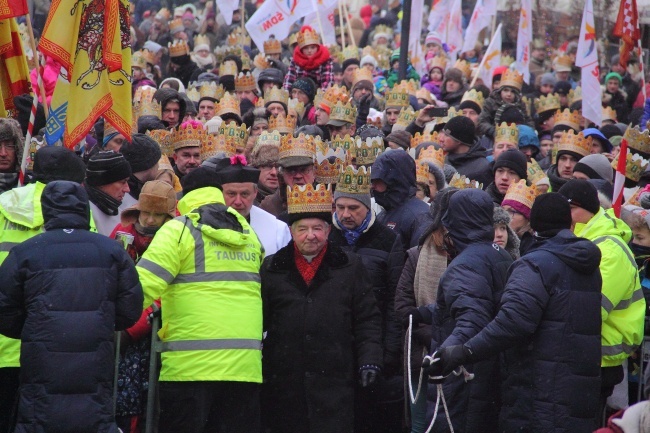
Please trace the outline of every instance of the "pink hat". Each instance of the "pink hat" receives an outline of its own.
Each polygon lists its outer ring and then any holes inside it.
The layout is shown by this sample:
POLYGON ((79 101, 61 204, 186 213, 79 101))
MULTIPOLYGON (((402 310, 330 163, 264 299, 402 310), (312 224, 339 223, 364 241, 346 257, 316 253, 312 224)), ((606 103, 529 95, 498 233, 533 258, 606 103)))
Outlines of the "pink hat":
POLYGON ((434 31, 428 33, 425 40, 425 45, 432 43, 439 44, 437 45, 442 45, 442 43, 440 35, 436 32, 432 32, 434 31))

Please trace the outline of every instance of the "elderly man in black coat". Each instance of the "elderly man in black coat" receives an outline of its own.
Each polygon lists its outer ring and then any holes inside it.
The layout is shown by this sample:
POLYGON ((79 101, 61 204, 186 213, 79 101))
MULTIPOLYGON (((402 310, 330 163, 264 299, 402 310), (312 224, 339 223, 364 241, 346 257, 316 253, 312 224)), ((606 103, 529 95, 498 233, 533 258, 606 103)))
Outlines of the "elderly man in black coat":
POLYGON ((531 214, 531 226, 537 232, 536 241, 529 251, 512 265, 497 316, 475 336, 463 344, 448 346, 439 352, 440 361, 433 364, 430 373, 446 375, 459 365, 488 358, 503 351, 503 375, 501 388, 502 402, 499 432, 539 432, 590 433, 597 428, 594 417, 600 392, 600 373, 601 277, 599 269, 601 254, 597 246, 585 239, 576 237, 571 231, 571 210, 567 199, 555 192, 536 197, 531 214))
POLYGON ((321 186, 314 191, 311 185, 294 187, 288 194, 289 219, 293 241, 273 255, 265 259, 261 269, 262 293, 264 313, 264 328, 267 334, 263 344, 263 375, 262 402, 263 420, 270 433, 350 433, 354 431, 354 384, 358 379, 363 387, 370 386, 375 382, 383 366, 381 338, 381 316, 361 258, 356 254, 344 252, 340 247, 328 243, 331 217, 331 194, 321 186))
POLYGON ((11 338, 21 339, 21 382, 16 433, 39 431, 87 433, 117 433, 118 429, 113 417, 112 392, 114 368, 114 331, 126 329, 139 319, 143 300, 142 289, 132 260, 118 243, 104 236, 89 232, 90 214, 87 194, 82 186, 74 182, 56 181, 48 184, 43 193, 41 201, 45 232, 13 248, 0 268, 0 333, 11 338))

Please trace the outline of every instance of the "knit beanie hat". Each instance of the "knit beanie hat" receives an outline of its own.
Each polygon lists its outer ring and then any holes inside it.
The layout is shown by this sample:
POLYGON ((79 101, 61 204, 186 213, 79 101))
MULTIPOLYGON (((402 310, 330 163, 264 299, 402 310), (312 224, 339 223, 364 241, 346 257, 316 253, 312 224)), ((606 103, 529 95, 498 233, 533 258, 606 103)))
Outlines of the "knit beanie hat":
POLYGON ((425 45, 432 43, 440 45, 442 45, 442 41, 440 36, 437 32, 433 31, 432 31, 427 34, 427 35, 425 39, 425 45))
POLYGON ((33 180, 46 184, 53 181, 64 180, 82 183, 85 177, 85 166, 82 159, 72 151, 64 147, 58 146, 43 146, 35 152, 33 168, 33 180))
POLYGON ((456 68, 452 68, 448 70, 447 70, 444 75, 444 79, 445 83, 451 81, 456 82, 462 85, 466 84, 465 83, 465 78, 463 72, 456 68))
POLYGON ((523 153, 515 149, 509 149, 499 155, 493 166, 493 174, 496 173, 497 169, 503 167, 508 168, 516 172, 521 179, 527 179, 527 158, 523 153))
POLYGON ((611 79, 617 79, 620 86, 622 83, 622 78, 620 74, 616 72, 611 72, 607 74, 605 78, 605 85, 611 79))
POLYGON ((475 140, 475 126, 473 121, 467 117, 463 116, 456 116, 449 120, 444 127, 445 134, 462 143, 468 146, 472 146, 475 140))
POLYGON ((552 237, 561 230, 566 229, 570 229, 572 222, 570 205, 566 198, 562 194, 553 192, 540 195, 535 199, 532 207, 530 221, 531 227, 540 237, 552 237))
POLYGON ((144 134, 148 131, 161 130, 166 128, 163 122, 157 117, 153 115, 143 115, 145 116, 140 116, 137 120, 138 133, 144 134))
POLYGON ((121 148, 120 151, 129 164, 133 173, 136 173, 148 170, 157 164, 162 154, 160 147, 154 139, 146 135, 137 133, 132 135, 132 142, 125 142, 121 148))
POLYGON ((297 89, 305 93, 308 97, 310 103, 313 102, 316 92, 316 85, 312 79, 308 78, 299 78, 291 85, 291 90, 297 89))
POLYGON ((371 198, 370 193, 361 193, 357 194, 345 192, 342 192, 337 189, 334 193, 334 202, 342 197, 346 198, 350 198, 358 201, 371 210, 371 198))
POLYGON ((574 172, 579 172, 585 174, 591 179, 602 179, 612 183, 613 181, 613 170, 609 161, 603 154, 590 154, 580 159, 574 168, 574 172))
POLYGON ((518 148, 531 147, 535 148, 535 152, 538 152, 540 148, 539 139, 535 130, 527 125, 516 125, 519 133, 518 144, 518 148))
POLYGON ((595 186, 586 180, 578 179, 571 179, 557 191, 564 196, 568 201, 570 205, 574 205, 582 208, 594 214, 598 212, 600 208, 600 203, 597 190, 595 186))
POLYGON ((221 179, 214 167, 200 166, 193 170, 192 170, 181 179, 181 184, 183 188, 183 196, 197 189, 207 187, 214 187, 222 189, 222 184, 221 179))
POLYGON ((497 111, 495 115, 495 124, 500 124, 503 122, 509 124, 513 123, 518 125, 524 123, 525 119, 524 113, 514 104, 505 103, 497 111))
POLYGON ((363 67, 364 65, 369 64, 374 65, 372 66, 377 67, 377 61, 373 56, 369 55, 364 55, 366 56, 363 56, 360 62, 360 67, 363 67))
POLYGON ((360 61, 358 59, 354 58, 350 58, 343 61, 342 66, 343 73, 350 65, 355 65, 359 66, 360 65, 360 61))
POLYGON ((412 137, 410 133, 404 130, 399 130, 393 132, 386 137, 386 141, 395 143, 403 149, 407 151, 410 147, 410 142, 412 137))
POLYGON ((553 73, 548 72, 543 74, 542 73, 540 80, 540 85, 550 85, 554 86, 557 82, 557 78, 555 77, 553 73))
POLYGON ((615 125, 607 124, 608 125, 604 125, 600 128, 600 132, 610 141, 612 137, 617 136, 622 136, 620 129, 616 126, 615 125))
POLYGON ((556 93, 563 96, 569 95, 568 94, 572 88, 571 84, 567 81, 557 81, 555 85, 552 93, 556 93))
POLYGON ((96 187, 110 184, 117 181, 129 178, 132 173, 131 167, 123 154, 110 151, 100 151, 92 156, 88 162, 86 169, 86 182, 89 186, 96 187))

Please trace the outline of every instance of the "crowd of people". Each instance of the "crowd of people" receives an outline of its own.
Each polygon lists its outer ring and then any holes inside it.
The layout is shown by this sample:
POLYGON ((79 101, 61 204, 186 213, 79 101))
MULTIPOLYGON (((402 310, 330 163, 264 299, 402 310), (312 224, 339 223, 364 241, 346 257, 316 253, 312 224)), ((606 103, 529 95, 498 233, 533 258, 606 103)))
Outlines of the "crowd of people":
MULTIPOLYGON (((101 118, 83 142, 47 147, 41 133, 25 144, 30 95, 16 97, 17 116, 0 121, 0 432, 144 432, 145 425, 161 432, 338 432, 565 432, 622 431, 650 416, 647 406, 609 416, 645 398, 641 354, 650 284, 645 268, 650 257, 650 106, 634 56, 623 66, 616 54, 603 73, 602 126, 584 118, 574 41, 555 49, 537 39, 532 45, 530 85, 504 55, 488 86, 475 76, 485 47, 479 46, 452 62, 442 37, 433 31, 421 35, 426 67, 408 64, 405 80, 398 75, 400 3, 392 1, 384 10, 368 5, 337 30, 337 45, 325 46, 317 29, 298 25, 287 40, 269 39, 256 48, 241 26, 256 5, 235 10, 230 25, 205 1, 166 10, 155 0, 139 0, 131 15, 133 131, 125 136, 101 118), (615 172, 623 139, 627 144, 624 202, 619 216, 613 206, 615 172), (18 173, 24 152, 29 163, 24 187, 18 173)), ((43 77, 49 97, 61 65, 48 58, 43 77)), ((37 115, 36 131, 45 121, 37 115)))

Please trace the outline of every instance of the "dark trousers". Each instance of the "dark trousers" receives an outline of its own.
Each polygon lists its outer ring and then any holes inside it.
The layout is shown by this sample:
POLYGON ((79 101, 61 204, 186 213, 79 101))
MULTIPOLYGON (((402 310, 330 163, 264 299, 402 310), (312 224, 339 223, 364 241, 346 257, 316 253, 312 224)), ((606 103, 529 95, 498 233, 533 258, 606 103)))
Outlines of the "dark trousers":
POLYGON ((597 418, 598 426, 604 426, 607 420, 605 416, 606 402, 608 397, 612 395, 615 386, 624 380, 624 371, 622 366, 617 366, 615 367, 601 367, 601 385, 599 402, 597 418))
POLYGON ((5 368, 0 368, 0 433, 7 433, 13 431, 15 420, 15 414, 17 399, 17 394, 19 386, 19 375, 20 369, 17 367, 7 367, 5 368))
POLYGON ((259 433, 261 429, 260 422, 260 402, 259 397, 260 385, 255 383, 237 382, 199 381, 195 382, 160 382, 160 411, 159 433, 259 433))

